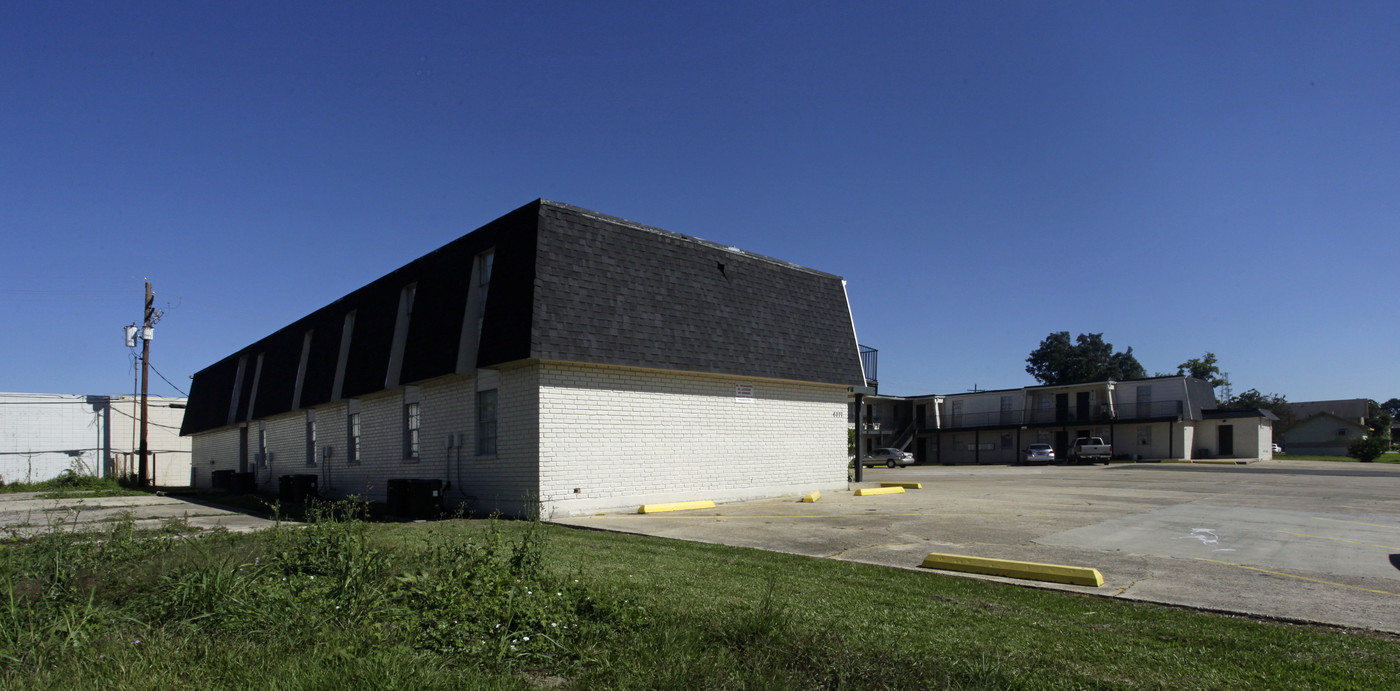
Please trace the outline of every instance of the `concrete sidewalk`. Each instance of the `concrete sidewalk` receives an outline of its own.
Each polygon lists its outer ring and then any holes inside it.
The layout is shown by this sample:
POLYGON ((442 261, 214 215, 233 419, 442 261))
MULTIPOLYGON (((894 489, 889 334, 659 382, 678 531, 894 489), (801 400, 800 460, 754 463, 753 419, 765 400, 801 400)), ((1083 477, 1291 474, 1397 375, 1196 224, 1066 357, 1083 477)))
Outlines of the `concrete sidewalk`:
POLYGON ((0 533, 6 536, 27 537, 55 529, 104 529, 130 512, 137 529, 154 529, 173 521, 204 530, 220 528, 236 532, 250 532, 275 525, 275 521, 170 496, 140 495, 117 497, 82 497, 80 492, 63 499, 44 499, 39 497, 46 493, 24 493, 0 494, 0 533))

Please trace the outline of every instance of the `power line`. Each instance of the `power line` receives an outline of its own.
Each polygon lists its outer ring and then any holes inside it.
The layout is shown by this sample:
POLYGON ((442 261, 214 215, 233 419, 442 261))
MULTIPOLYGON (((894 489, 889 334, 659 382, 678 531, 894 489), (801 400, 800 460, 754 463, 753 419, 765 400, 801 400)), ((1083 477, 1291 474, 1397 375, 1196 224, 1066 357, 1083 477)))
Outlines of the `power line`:
POLYGON ((151 363, 150 368, 155 371, 159 377, 178 392, 187 398, 190 395, 175 385, 168 379, 151 363))
MULTIPOLYGON (((140 420, 137 417, 115 407, 110 408, 115 412, 119 414, 134 420, 140 420)), ((152 426, 160 427, 171 430, 179 431, 181 428, 153 422, 147 423, 152 426)))

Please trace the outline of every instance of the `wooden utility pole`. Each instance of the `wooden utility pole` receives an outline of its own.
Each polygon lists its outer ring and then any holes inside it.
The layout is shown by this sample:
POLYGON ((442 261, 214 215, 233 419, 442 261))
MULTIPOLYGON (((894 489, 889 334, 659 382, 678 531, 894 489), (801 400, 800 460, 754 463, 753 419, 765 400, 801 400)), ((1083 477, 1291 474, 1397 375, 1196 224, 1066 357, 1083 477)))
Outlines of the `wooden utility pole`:
POLYGON ((145 287, 144 320, 141 336, 142 344, 141 399, 138 480, 138 487, 146 487, 149 479, 148 474, 148 385, 150 341, 153 334, 154 304, 154 297, 151 285, 147 280, 145 287))

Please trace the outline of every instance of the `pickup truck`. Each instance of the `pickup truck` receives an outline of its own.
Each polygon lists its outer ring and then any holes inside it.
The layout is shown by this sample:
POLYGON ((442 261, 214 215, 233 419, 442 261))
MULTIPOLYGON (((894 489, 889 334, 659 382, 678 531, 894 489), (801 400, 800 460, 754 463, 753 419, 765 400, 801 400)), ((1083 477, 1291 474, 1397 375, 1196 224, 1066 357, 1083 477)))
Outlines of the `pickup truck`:
POLYGON ((1112 458, 1113 452, 1112 445, 1104 443, 1101 437, 1081 437, 1075 439, 1067 451, 1067 457, 1071 463, 1086 463, 1101 462, 1107 465, 1112 458))

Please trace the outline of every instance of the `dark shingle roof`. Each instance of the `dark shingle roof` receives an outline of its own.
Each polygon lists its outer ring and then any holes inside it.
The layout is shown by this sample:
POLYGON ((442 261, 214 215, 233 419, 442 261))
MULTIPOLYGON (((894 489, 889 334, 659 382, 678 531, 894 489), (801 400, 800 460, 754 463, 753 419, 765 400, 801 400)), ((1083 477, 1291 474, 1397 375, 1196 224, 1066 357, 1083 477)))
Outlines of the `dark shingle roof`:
POLYGON ((1358 422, 1366 418, 1369 412, 1367 399, 1343 399, 1339 400, 1291 402, 1288 405, 1296 421, 1302 421, 1320 414, 1325 413, 1354 422, 1358 422))
POLYGON ((858 353, 842 283, 838 277, 697 239, 546 201, 541 210, 531 351, 536 358, 844 384, 861 384, 858 353))
POLYGON ((254 419, 294 409, 295 370, 308 332, 310 340, 301 394, 301 408, 331 401, 345 314, 355 313, 342 387, 343 399, 384 389, 399 293, 410 283, 417 286, 405 343, 401 383, 410 383, 454 372, 473 258, 494 247, 494 266, 483 319, 477 366, 487 367, 530 358, 850 385, 862 383, 858 352, 843 284, 839 277, 717 244, 540 199, 506 215, 385 276, 201 371, 194 378, 183 433, 190 434, 227 425, 240 359, 245 365, 234 420, 248 419, 250 397, 254 419), (264 356, 263 375, 253 392, 253 372, 258 355, 264 356))

